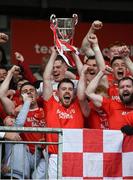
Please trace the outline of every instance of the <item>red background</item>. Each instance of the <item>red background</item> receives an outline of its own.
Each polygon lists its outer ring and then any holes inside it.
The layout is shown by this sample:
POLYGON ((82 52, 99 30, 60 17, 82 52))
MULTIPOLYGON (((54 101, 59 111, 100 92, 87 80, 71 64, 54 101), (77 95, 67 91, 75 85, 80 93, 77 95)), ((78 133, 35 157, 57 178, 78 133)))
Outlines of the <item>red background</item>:
MULTIPOLYGON (((50 53, 49 48, 49 47, 53 45, 53 33, 51 29, 50 28, 50 23, 49 21, 37 20, 20 20, 12 19, 11 22, 11 62, 15 64, 14 56, 14 52, 19 51, 17 52, 23 53, 22 54, 27 62, 31 65, 36 65, 40 64, 42 56, 44 56, 48 53, 50 53), (38 48, 35 49, 35 45, 39 44, 38 48)), ((97 34, 99 42, 101 49, 106 48, 109 44, 114 42, 115 41, 121 41, 125 43, 130 46, 131 50, 131 57, 133 54, 133 35, 132 37, 133 31, 133 24, 117 24, 105 23, 102 28, 97 34)), ((75 46, 80 47, 83 38, 89 30, 91 23, 78 23, 75 28, 74 45, 75 46)))

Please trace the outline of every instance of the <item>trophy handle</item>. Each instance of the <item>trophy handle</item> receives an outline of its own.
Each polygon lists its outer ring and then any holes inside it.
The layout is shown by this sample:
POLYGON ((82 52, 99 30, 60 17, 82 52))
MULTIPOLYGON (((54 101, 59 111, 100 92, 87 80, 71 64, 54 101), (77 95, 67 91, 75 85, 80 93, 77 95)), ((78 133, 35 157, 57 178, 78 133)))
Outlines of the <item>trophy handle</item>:
POLYGON ((74 14, 72 15, 74 24, 75 26, 78 22, 78 15, 76 14, 74 14))
POLYGON ((53 13, 50 17, 50 22, 54 24, 55 26, 57 23, 57 21, 55 13, 54 15, 53 13))

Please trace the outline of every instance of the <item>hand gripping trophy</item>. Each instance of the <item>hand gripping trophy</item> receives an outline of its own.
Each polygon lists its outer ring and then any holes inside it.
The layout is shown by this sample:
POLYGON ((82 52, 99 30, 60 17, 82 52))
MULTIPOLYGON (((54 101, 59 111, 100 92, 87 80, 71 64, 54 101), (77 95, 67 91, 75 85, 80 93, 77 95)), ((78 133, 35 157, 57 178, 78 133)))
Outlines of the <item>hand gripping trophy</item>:
POLYGON ((52 14, 50 18, 50 28, 52 29, 54 37, 54 42, 58 52, 64 59, 68 66, 74 66, 75 64, 73 60, 71 59, 67 60, 69 59, 66 57, 67 52, 70 51, 75 52, 73 53, 79 54, 79 53, 76 48, 72 46, 73 42, 74 33, 75 31, 75 27, 78 21, 78 17, 77 14, 73 14, 72 17, 73 18, 56 18, 56 15, 54 14, 52 14))

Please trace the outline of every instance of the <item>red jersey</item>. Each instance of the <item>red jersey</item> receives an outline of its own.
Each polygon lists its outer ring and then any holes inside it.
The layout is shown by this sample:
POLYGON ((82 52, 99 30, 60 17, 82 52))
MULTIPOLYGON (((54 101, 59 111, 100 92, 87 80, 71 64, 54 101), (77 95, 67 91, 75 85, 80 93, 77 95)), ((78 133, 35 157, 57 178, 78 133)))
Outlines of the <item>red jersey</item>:
POLYGON ((2 105, 0 101, 0 125, 3 125, 3 121, 7 115, 5 111, 4 110, 3 106, 2 105))
MULTIPOLYGON (((46 123, 45 124, 45 119, 44 110, 41 108, 37 108, 33 110, 30 110, 28 113, 27 118, 25 122, 24 127, 45 127, 46 123)), ((22 135, 21 135, 23 140, 26 141, 39 141, 44 140, 45 136, 44 137, 44 133, 22 133, 22 135)), ((32 153, 34 153, 34 151, 35 149, 33 144, 29 144, 29 148, 32 153)))
POLYGON ((91 110, 90 111, 89 118, 88 116, 86 124, 88 128, 95 129, 109 129, 108 118, 107 112, 106 114, 102 109, 98 109, 95 107, 94 106, 92 102, 89 102, 89 106, 91 110))
POLYGON ((133 112, 132 112, 128 113, 128 114, 124 116, 125 125, 128 125, 133 126, 133 112))
POLYGON ((121 101, 119 95, 118 89, 118 85, 117 84, 113 84, 115 85, 110 86, 108 90, 108 94, 111 99, 114 100, 118 101, 119 103, 121 101))
MULTIPOLYGON (((44 101, 44 105, 46 112, 46 119, 47 127, 52 128, 83 128, 84 126, 84 118, 80 108, 79 102, 77 98, 75 99, 71 105, 67 108, 63 106, 62 105, 61 103, 56 101, 53 96, 47 101, 44 101)), ((47 139, 49 141, 56 142, 57 140, 57 136, 54 134, 48 134, 47 139)), ((57 153, 57 147, 56 149, 54 145, 53 147, 52 144, 49 148, 49 152, 52 153, 57 153)))
POLYGON ((109 129, 114 129, 118 130, 122 128, 121 127, 125 125, 125 122, 123 117, 131 111, 133 110, 133 108, 129 107, 128 107, 121 102, 115 101, 111 99, 106 98, 104 97, 103 99, 102 106, 101 106, 104 111, 108 114, 109 125, 109 129))
POLYGON ((13 100, 13 101, 15 105, 15 107, 19 106, 19 105, 23 104, 22 98, 20 96, 20 91, 18 90, 16 90, 12 100, 13 100))
POLYGON ((108 83, 109 81, 109 85, 110 87, 113 83, 115 79, 113 75, 114 74, 109 74, 108 76, 107 74, 108 83))
MULTIPOLYGON (((119 96, 118 85, 117 81, 119 81, 112 75, 114 74, 109 74, 108 77, 109 86, 108 93, 109 97, 113 100, 115 100, 119 102, 121 101, 119 96)), ((126 76, 130 76, 128 71, 126 74, 126 76)))

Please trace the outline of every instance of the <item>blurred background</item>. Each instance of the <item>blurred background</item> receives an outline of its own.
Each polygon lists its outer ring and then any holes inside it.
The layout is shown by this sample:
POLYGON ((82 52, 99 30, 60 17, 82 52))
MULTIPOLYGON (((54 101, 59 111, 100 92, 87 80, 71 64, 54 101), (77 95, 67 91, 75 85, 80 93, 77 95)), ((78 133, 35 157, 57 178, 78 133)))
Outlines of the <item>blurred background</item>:
POLYGON ((5 18, 9 19, 9 17, 17 17, 41 19, 49 19, 50 14, 54 12, 55 13, 59 16, 65 16, 73 13, 74 12, 78 13, 80 16, 80 20, 83 21, 91 21, 97 18, 107 22, 132 22, 133 18, 132 11, 133 13, 133 1, 131 0, 20 0, 0 0, 0 15, 6 16, 5 18))
POLYGON ((19 17, 37 19, 49 19, 50 14, 55 13, 59 16, 67 16, 75 12, 79 14, 81 22, 82 21, 91 21, 97 18, 107 22, 132 22, 133 20, 133 14, 132 16, 133 8, 133 1, 131 0, 20 0, 0 0, 0 13, 1 17, 2 15, 9 20, 9 18, 14 17, 19 17))

